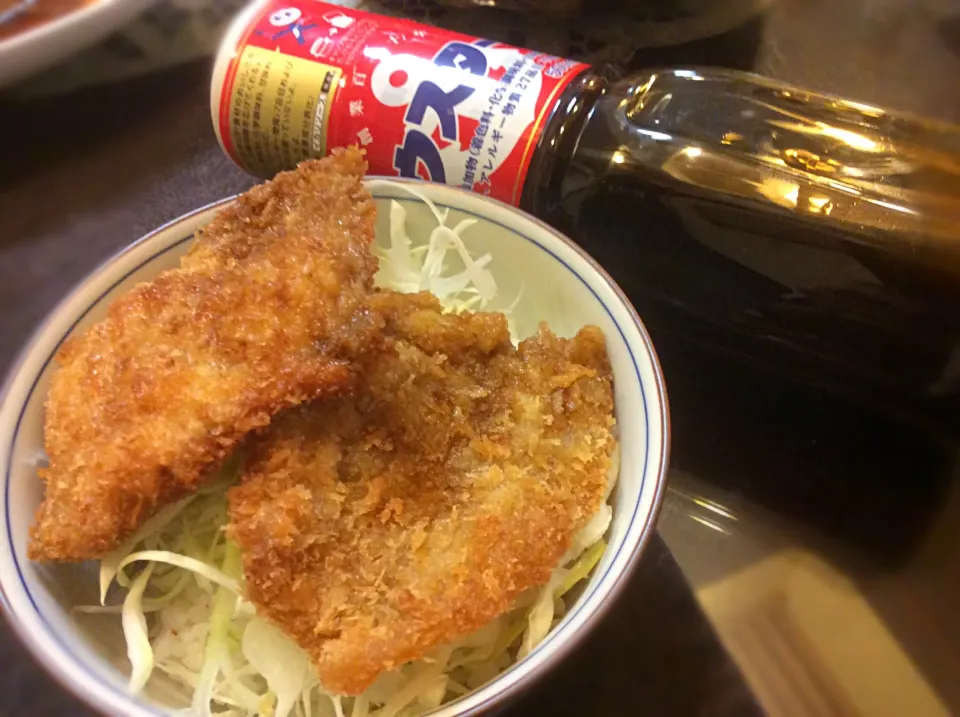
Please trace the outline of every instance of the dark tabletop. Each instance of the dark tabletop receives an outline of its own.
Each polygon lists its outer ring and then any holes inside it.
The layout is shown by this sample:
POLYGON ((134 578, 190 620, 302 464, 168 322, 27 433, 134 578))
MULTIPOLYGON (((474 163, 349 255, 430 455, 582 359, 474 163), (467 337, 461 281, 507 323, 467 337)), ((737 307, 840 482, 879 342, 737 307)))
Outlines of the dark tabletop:
MULTIPOLYGON (((253 180, 225 159, 213 137, 208 108, 208 63, 198 62, 113 86, 90 89, 59 97, 22 101, 0 99, 0 125, 3 129, 3 158, 0 162, 0 368, 5 370, 33 328, 71 286, 124 245, 166 221, 206 203, 248 188, 253 180)), ((781 0, 763 17, 716 38, 680 47, 638 52, 633 65, 720 64, 756 70, 819 90, 844 94, 856 99, 960 121, 960 7, 944 2, 896 0, 781 0)), ((600 627, 567 662, 510 712, 524 715, 534 708, 552 714, 748 715, 757 711, 731 661, 727 658, 663 541, 655 536, 625 593, 600 627)), ((82 714, 85 710, 45 677, 2 627, 0 631, 0 712, 11 715, 82 714)))

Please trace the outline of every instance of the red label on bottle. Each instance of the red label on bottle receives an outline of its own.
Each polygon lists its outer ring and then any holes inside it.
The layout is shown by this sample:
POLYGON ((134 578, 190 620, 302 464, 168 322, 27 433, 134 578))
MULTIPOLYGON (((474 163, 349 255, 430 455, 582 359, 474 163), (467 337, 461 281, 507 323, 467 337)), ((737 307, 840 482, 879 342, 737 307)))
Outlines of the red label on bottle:
POLYGON ((241 166, 267 176, 309 157, 322 156, 331 148, 358 144, 366 149, 372 174, 413 177, 459 186, 517 205, 536 143, 560 93, 588 65, 418 24, 309 0, 267 0, 233 46, 220 48, 232 57, 223 76, 218 127, 225 149, 241 166))

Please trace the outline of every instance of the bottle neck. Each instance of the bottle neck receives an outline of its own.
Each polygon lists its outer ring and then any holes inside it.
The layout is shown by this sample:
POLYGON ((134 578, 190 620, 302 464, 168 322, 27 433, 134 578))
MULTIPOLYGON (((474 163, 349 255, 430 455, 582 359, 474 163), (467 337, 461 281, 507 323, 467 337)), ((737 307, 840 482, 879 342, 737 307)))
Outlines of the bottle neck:
POLYGON ((551 116, 541 135, 529 169, 520 202, 520 207, 563 230, 567 229, 561 206, 564 181, 583 132, 598 102, 607 92, 616 71, 607 67, 587 69, 571 83, 556 101, 551 116))

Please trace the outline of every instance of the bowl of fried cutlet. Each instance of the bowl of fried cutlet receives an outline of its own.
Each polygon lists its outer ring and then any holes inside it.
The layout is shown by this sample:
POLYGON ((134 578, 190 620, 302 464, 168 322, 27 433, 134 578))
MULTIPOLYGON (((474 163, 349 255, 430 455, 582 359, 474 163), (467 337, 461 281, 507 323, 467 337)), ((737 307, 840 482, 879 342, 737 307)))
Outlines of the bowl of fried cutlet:
POLYGON ((623 293, 591 257, 550 227, 506 204, 442 185, 369 177, 362 152, 348 148, 306 163, 242 194, 183 216, 131 245, 92 274, 51 313, 22 352, 6 382, 0 416, 1 608, 26 646, 49 672, 102 714, 139 716, 172 714, 367 717, 480 714, 506 703, 562 659, 608 611, 654 530, 668 463, 669 417, 663 377, 649 335, 623 293))

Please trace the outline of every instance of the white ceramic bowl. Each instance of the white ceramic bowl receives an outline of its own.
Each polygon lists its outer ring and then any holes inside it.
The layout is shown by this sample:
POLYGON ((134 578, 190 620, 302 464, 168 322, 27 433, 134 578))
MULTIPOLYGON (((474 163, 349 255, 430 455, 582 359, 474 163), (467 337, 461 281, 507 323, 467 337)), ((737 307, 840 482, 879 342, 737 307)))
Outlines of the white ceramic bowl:
POLYGON ((92 45, 138 15, 156 0, 98 0, 91 4, 0 41, 0 88, 11 84, 68 57, 74 53, 92 45))
MULTIPOLYGON (((525 295, 515 312, 518 334, 530 334, 543 319, 559 334, 571 335, 584 324, 598 324, 605 332, 615 383, 615 407, 621 441, 621 469, 614 495, 614 515, 608 537, 608 549, 575 605, 533 653, 491 683, 435 713, 445 716, 480 713, 502 702, 558 661, 599 620, 621 588, 653 530, 661 499, 668 458, 668 412, 663 379, 649 336, 628 300, 605 272, 577 246, 545 224, 505 204, 446 186, 417 183, 416 187, 440 208, 450 208, 452 223, 469 215, 479 222, 464 235, 472 249, 494 255, 491 267, 507 302, 524 283, 525 295)), ((54 676, 104 714, 145 716, 168 713, 161 704, 131 697, 125 687, 129 668, 117 615, 80 616, 70 606, 97 601, 96 565, 38 565, 26 559, 28 531, 43 491, 35 471, 43 456, 42 425, 44 400, 53 366, 52 357, 65 338, 102 317, 111 299, 134 284, 175 265, 188 246, 194 231, 208 222, 226 200, 177 219, 130 246, 92 274, 52 312, 25 349, 9 376, 0 410, 0 521, 0 586, 4 610, 27 647, 54 676)), ((375 182, 371 186, 378 205, 377 239, 386 238, 391 197, 403 202, 408 212, 407 227, 411 236, 426 236, 436 223, 426 206, 394 183, 375 182)), ((149 697, 165 703, 171 694, 155 685, 149 697)))

